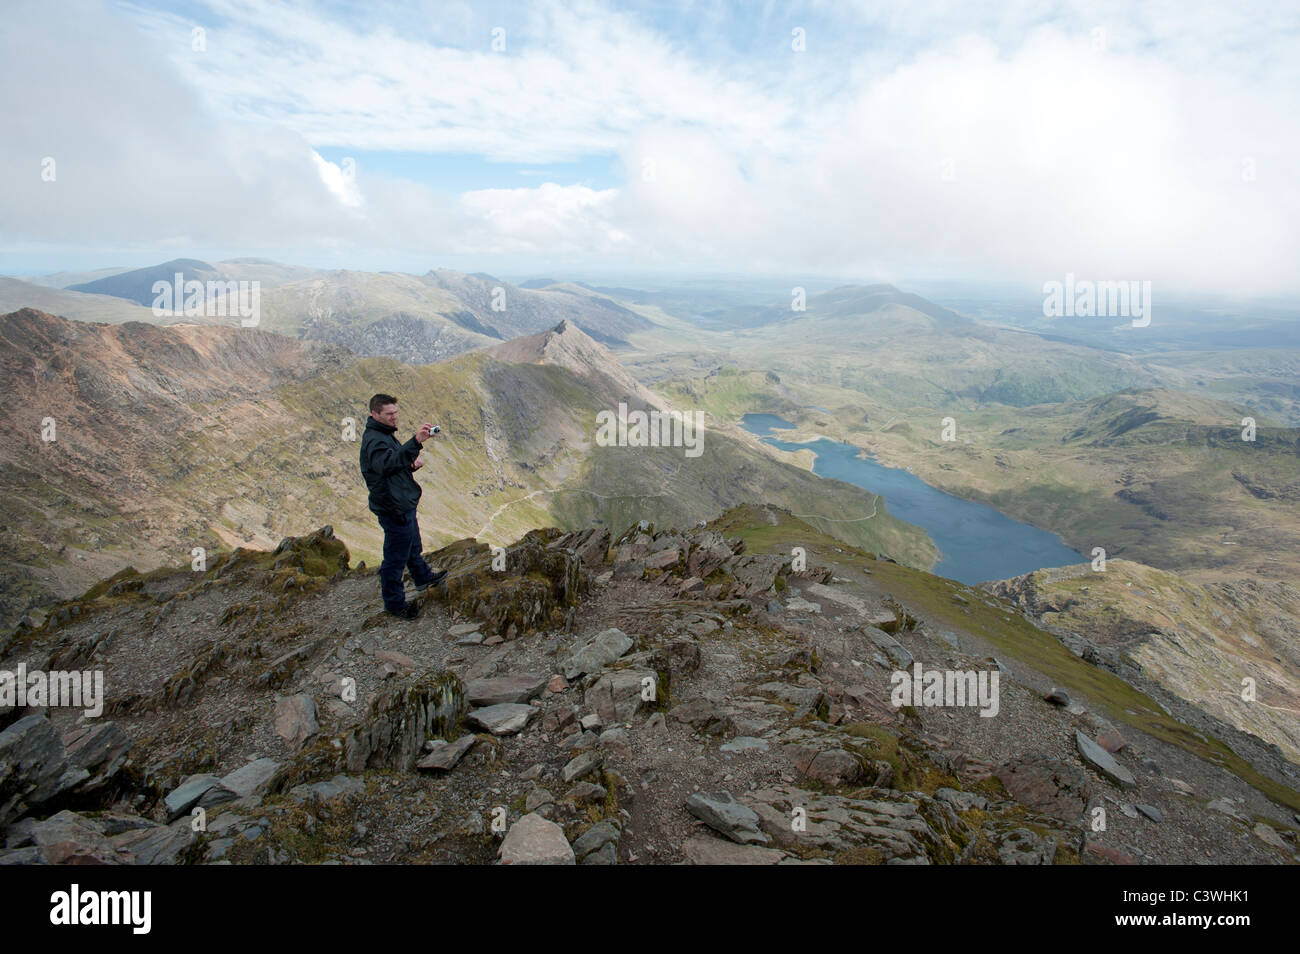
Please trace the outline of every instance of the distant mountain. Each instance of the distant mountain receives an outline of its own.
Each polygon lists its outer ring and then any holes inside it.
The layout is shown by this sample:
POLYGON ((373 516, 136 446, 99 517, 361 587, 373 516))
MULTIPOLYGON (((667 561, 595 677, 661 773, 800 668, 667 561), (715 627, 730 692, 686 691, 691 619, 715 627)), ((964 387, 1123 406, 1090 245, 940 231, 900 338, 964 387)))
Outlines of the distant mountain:
MULTIPOLYGON (((465 274, 438 268, 421 277, 398 272, 327 271, 285 265, 261 258, 236 258, 216 263, 184 258, 129 270, 111 269, 59 292, 45 285, 0 278, 0 304, 11 310, 29 307, 82 320, 105 321, 145 320, 160 324, 239 324, 234 303, 205 310, 204 314, 152 314, 157 281, 174 287, 178 273, 182 282, 197 281, 223 295, 228 281, 260 282, 258 327, 305 340, 340 344, 362 356, 387 356, 410 363, 430 363, 519 336, 535 334, 568 319, 594 339, 612 347, 626 346, 628 335, 653 329, 653 322, 608 296, 577 285, 543 281, 532 283, 546 287, 515 286, 484 273, 465 274)), ((174 301, 169 303, 174 312, 182 307, 174 301)), ((46 276, 47 282, 64 276, 46 276)))
POLYGON ((618 361, 612 352, 576 327, 572 322, 565 320, 555 327, 536 335, 520 337, 490 348, 486 353, 498 361, 517 364, 554 365, 565 368, 581 378, 589 380, 603 378, 614 383, 622 390, 621 399, 659 408, 668 408, 667 403, 660 397, 641 385, 618 361))
POLYGON ((959 330, 969 333, 978 333, 982 326, 968 318, 914 294, 903 292, 891 285, 876 284, 863 286, 844 286, 829 291, 807 295, 803 312, 793 310, 793 299, 770 305, 730 307, 698 317, 696 321, 702 327, 712 330, 732 330, 753 328, 807 318, 855 318, 875 312, 889 305, 903 306, 932 319, 938 329, 950 331, 959 330))
POLYGON ((954 306, 991 323, 1030 331, 1052 340, 1068 341, 1096 348, 1142 355, 1179 355, 1197 352, 1215 352, 1227 355, 1241 349, 1300 350, 1300 309, 1294 300, 1285 302, 1211 298, 1196 296, 1171 300, 1166 289, 1158 289, 1150 304, 1149 324, 1134 328, 1131 316, 1044 316, 1042 289, 1032 288, 1014 294, 991 297, 962 296, 945 299, 954 306))
POLYGON ((91 294, 54 288, 0 275, 0 314, 30 308, 80 321, 95 321, 115 324, 128 321, 157 321, 149 308, 128 300, 102 294, 91 294))
POLYGON ((848 286, 808 296, 805 311, 792 311, 790 301, 757 308, 731 308, 713 316, 679 320, 674 327, 640 342, 635 358, 637 375, 648 382, 667 375, 666 363, 676 361, 683 379, 699 376, 700 370, 724 364, 737 369, 766 369, 797 382, 844 391, 833 403, 851 399, 863 403, 862 413, 912 407, 947 408, 947 413, 975 404, 998 403, 1019 407, 1092 398, 1126 388, 1158 386, 1160 379, 1150 368, 1126 355, 1099 351, 1079 345, 1048 342, 1033 334, 983 324, 888 285, 848 286))
POLYGON ((217 280, 223 276, 215 267, 205 262, 193 259, 176 259, 161 264, 128 271, 72 286, 68 290, 96 294, 108 295, 132 301, 150 307, 158 296, 153 290, 154 282, 162 281, 170 285, 174 282, 176 273, 182 273, 185 281, 196 280, 204 282, 217 280))
POLYGON ((624 345, 626 335, 654 327, 649 320, 605 296, 566 286, 535 290, 512 285, 484 274, 468 275, 439 268, 421 276, 392 272, 337 271, 263 291, 262 297, 263 327, 294 337, 341 344, 363 356, 387 356, 410 363, 434 363, 462 353, 542 331, 567 319, 597 341, 616 347, 624 345))
MULTIPOLYGON (((1131 388, 1083 402, 1071 408, 1078 424, 1063 435, 1062 441, 1095 445, 1166 444, 1172 440, 1222 444, 1235 448, 1242 444, 1240 420, 1253 415, 1249 407, 1171 390, 1131 388)), ((1280 436, 1272 429, 1266 427, 1262 440, 1269 443, 1280 436)))
POLYGON ((484 326, 494 329, 504 339, 536 333, 566 319, 574 322, 589 336, 607 345, 624 345, 629 334, 652 329, 653 323, 611 298, 575 285, 549 287, 539 290, 510 285, 484 275, 466 275, 446 269, 434 269, 424 276, 425 282, 451 292, 484 326))
MULTIPOLYGON (((597 519, 612 528, 643 518, 692 524, 737 503, 765 499, 826 516, 871 510, 875 497, 855 487, 821 479, 706 425, 698 458, 677 447, 600 446, 596 441, 597 414, 627 402, 632 410, 666 406, 633 381, 608 350, 568 321, 536 336, 432 365, 412 366, 381 358, 360 359, 333 345, 295 340, 263 330, 221 326, 77 323, 28 309, 0 317, 0 546, 9 557, 0 567, 0 626, 11 625, 29 607, 78 590, 131 564, 140 570, 187 558, 192 548, 273 547, 295 522, 329 522, 369 561, 376 556, 381 535, 369 512, 347 424, 359 436, 370 395, 382 390, 398 395, 402 435, 428 419, 444 425, 444 436, 425 447, 423 527, 429 539, 502 539, 541 520, 582 528, 597 519), (55 423, 54 441, 41 439, 47 418, 55 423)), ((927 567, 937 555, 925 534, 890 517, 882 506, 875 520, 842 525, 850 540, 927 567)))
POLYGON ((162 281, 173 287, 177 272, 181 272, 183 281, 197 280, 205 283, 220 282, 223 290, 229 281, 258 281, 265 290, 290 281, 300 281, 320 273, 316 269, 285 265, 261 258, 241 258, 212 264, 194 259, 179 259, 144 268, 115 268, 86 272, 56 273, 25 280, 0 275, 0 313, 29 308, 82 321, 117 323, 134 320, 157 324, 192 323, 238 324, 238 320, 230 317, 175 314, 154 315, 152 307, 157 297, 153 290, 154 281, 162 281))
POLYGON ((454 294, 407 273, 340 270, 265 290, 261 295, 262 322, 259 327, 302 340, 337 343, 364 357, 384 356, 415 364, 434 363, 502 340, 494 329, 482 325, 454 294))
POLYGON ((297 281, 319 274, 317 269, 283 265, 266 259, 254 258, 231 259, 214 265, 200 260, 181 258, 155 265, 114 274, 87 282, 69 286, 69 290, 120 297, 150 307, 158 296, 153 290, 154 283, 160 281, 173 285, 177 272, 183 276, 182 281, 258 281, 265 287, 273 287, 289 281, 297 281))
POLYGON ((1226 351, 1180 351, 1151 355, 1144 358, 1144 363, 1159 372, 1167 387, 1253 407, 1262 413, 1293 426, 1300 426, 1300 348, 1269 347, 1256 349, 1236 348, 1226 351))
POLYGON ((118 266, 85 271, 65 271, 30 277, 26 279, 32 283, 59 289, 65 289, 72 285, 81 284, 116 275, 132 270, 131 266, 118 266))

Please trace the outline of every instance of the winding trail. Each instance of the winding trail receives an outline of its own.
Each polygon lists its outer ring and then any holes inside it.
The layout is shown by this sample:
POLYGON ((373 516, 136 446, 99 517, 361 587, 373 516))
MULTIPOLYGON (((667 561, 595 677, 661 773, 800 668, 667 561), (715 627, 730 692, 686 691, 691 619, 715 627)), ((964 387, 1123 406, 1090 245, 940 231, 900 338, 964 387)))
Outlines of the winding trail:
POLYGON ((804 518, 812 518, 822 520, 831 523, 845 523, 865 521, 874 518, 877 514, 878 509, 877 504, 880 498, 880 494, 873 494, 872 513, 866 516, 855 518, 844 518, 840 519, 827 517, 819 514, 793 514, 793 516, 804 518))

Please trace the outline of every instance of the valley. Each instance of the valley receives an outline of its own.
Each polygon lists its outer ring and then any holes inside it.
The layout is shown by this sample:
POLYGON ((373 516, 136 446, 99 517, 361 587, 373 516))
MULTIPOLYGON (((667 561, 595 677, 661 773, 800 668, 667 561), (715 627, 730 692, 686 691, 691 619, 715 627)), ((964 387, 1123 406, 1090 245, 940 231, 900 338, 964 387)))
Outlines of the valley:
MULTIPOLYGON (((734 303, 702 323, 630 300, 610 312, 621 324, 600 326, 616 351, 586 333, 581 312, 537 333, 522 333, 554 314, 545 295, 602 300, 584 285, 509 286, 537 298, 538 310, 494 327, 484 279, 435 271, 424 278, 339 273, 286 281, 267 290, 267 326, 255 329, 191 323, 88 325, 25 309, 1 318, 12 451, 6 464, 4 542, 13 557, 0 576, 6 624, 45 619, 42 604, 72 596, 128 566, 148 572, 202 548, 210 560, 239 547, 269 550, 308 521, 327 523, 368 563, 377 560, 380 539, 355 472, 355 441, 367 394, 384 389, 401 396, 402 430, 431 415, 444 426, 444 437, 425 446, 421 522, 427 544, 509 541, 535 526, 624 528, 639 521, 686 527, 754 500, 781 506, 830 537, 909 567, 952 573, 1009 601, 1077 656, 1190 702, 1222 724, 1265 741, 1282 759, 1300 760, 1294 721, 1300 605, 1290 583, 1300 566, 1300 447, 1296 430, 1267 417, 1251 401, 1280 391, 1259 386, 1262 357, 1245 351, 1228 359, 1128 355, 984 324, 885 286, 838 289, 810 296, 803 315, 734 303), (596 425, 622 403, 652 413, 676 411, 703 418, 701 456, 684 447, 602 446, 596 425), (421 328, 455 328, 442 361, 399 361, 421 350, 385 334, 369 339, 382 354, 355 354, 349 329, 390 327, 391 293, 426 295, 421 328), (988 539, 936 544, 962 508, 984 505, 992 521, 1027 535, 988 539), (59 442, 38 441, 43 417, 59 421, 59 442), (1242 678, 1255 681, 1257 701, 1235 701, 1242 678), (1029 535, 1062 540, 1034 556, 1029 535), (1242 420, 1258 415, 1252 440, 1243 440, 1242 420), (1013 559, 1000 574, 987 552, 1013 559)), ((681 313, 689 298, 667 296, 662 300, 681 313)))
MULTIPOLYGON (((883 495, 898 516, 924 529, 940 550, 940 559, 931 569, 933 573, 970 584, 1017 575, 1034 570, 1083 562, 1084 556, 1065 547, 1056 536, 1013 520, 993 508, 940 492, 905 470, 884 467, 862 455, 854 445, 819 439, 805 445, 782 440, 776 435, 794 426, 770 415, 745 415, 742 424, 770 445, 786 452, 806 451, 815 455, 814 471, 821 476, 842 480, 883 495)), ((871 514, 858 519, 872 519, 871 514)))
POLYGON ((830 297, 822 317, 820 296, 809 297, 809 313, 741 332, 705 332, 671 318, 655 336, 638 339, 621 360, 670 399, 702 407, 718 427, 737 427, 746 413, 774 413, 797 425, 782 438, 799 443, 822 437, 854 445, 886 466, 910 470, 931 485, 962 498, 986 503, 1016 519, 1059 534, 1071 548, 1087 555, 1100 546, 1109 554, 1208 578, 1248 571, 1279 579, 1295 578, 1300 561, 1300 430, 1270 419, 1252 406, 1170 389, 1159 366, 1123 355, 931 316, 891 303, 849 320, 843 292, 830 297), (1257 421, 1253 441, 1242 440, 1244 418, 1257 421), (795 353, 784 345, 792 339, 801 342, 795 353), (947 419, 954 439, 944 440, 947 419))

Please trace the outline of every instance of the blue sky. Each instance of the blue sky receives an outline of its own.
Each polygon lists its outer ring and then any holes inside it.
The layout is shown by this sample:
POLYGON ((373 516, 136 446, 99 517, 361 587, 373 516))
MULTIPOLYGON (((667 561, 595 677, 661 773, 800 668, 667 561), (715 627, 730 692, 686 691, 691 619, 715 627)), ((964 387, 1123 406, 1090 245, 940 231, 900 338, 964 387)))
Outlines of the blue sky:
POLYGON ((910 277, 1040 283, 1071 273, 1103 279, 1151 280, 1168 287, 1267 295, 1300 291, 1300 10, 1296 4, 1021 0, 987 5, 954 0, 629 4, 576 0, 511 3, 204 0, 192 3, 13 1, 0 40, 0 105, 9 121, 0 149, 0 274, 255 254, 308 265, 420 271, 436 265, 502 274, 707 271, 905 282, 910 277))
POLYGON ((625 177, 620 160, 616 154, 593 154, 574 161, 541 163, 487 161, 481 155, 472 153, 442 153, 364 150, 355 148, 322 146, 316 150, 326 160, 341 165, 349 158, 355 161, 358 176, 372 174, 405 179, 425 185, 431 190, 453 194, 477 189, 528 187, 542 181, 554 182, 564 186, 579 185, 594 189, 610 189, 623 184, 625 177))

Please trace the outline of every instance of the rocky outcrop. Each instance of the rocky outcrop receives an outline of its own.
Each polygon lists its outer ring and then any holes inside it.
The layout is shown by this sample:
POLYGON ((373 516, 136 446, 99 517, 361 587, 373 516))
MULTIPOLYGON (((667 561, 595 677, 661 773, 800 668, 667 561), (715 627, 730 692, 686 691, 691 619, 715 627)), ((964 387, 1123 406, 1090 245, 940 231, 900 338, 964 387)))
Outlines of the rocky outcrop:
POLYGON ((962 860, 964 850, 974 842, 974 831, 948 805, 923 794, 873 790, 868 798, 819 794, 783 785, 751 792, 745 799, 759 817, 762 829, 779 848, 817 848, 844 862, 900 864, 953 863, 962 860))
POLYGON ((382 766, 411 770, 422 754, 427 739, 446 739, 454 737, 467 708, 461 680, 449 671, 425 674, 409 686, 397 686, 380 694, 372 703, 368 717, 363 724, 350 730, 344 741, 345 764, 351 773, 382 766))
POLYGON ((59 735, 46 717, 34 714, 18 720, 0 733, 0 827, 21 816, 31 808, 48 800, 66 787, 67 758, 59 735))
POLYGON ((997 771, 996 776, 1013 798, 1030 809, 1059 818, 1064 821, 1074 821, 1082 815, 1092 795, 1092 789, 1085 771, 1077 765, 1037 755, 1032 755, 1002 765, 997 771))
POLYGON ((563 535, 557 529, 531 531, 504 553, 504 569, 494 569, 492 549, 472 541, 462 541, 444 550, 440 564, 449 574, 440 597, 453 609, 482 621, 484 632, 510 639, 535 631, 539 628, 564 626, 582 597, 586 584, 581 572, 582 560, 572 552, 548 546, 563 535))

